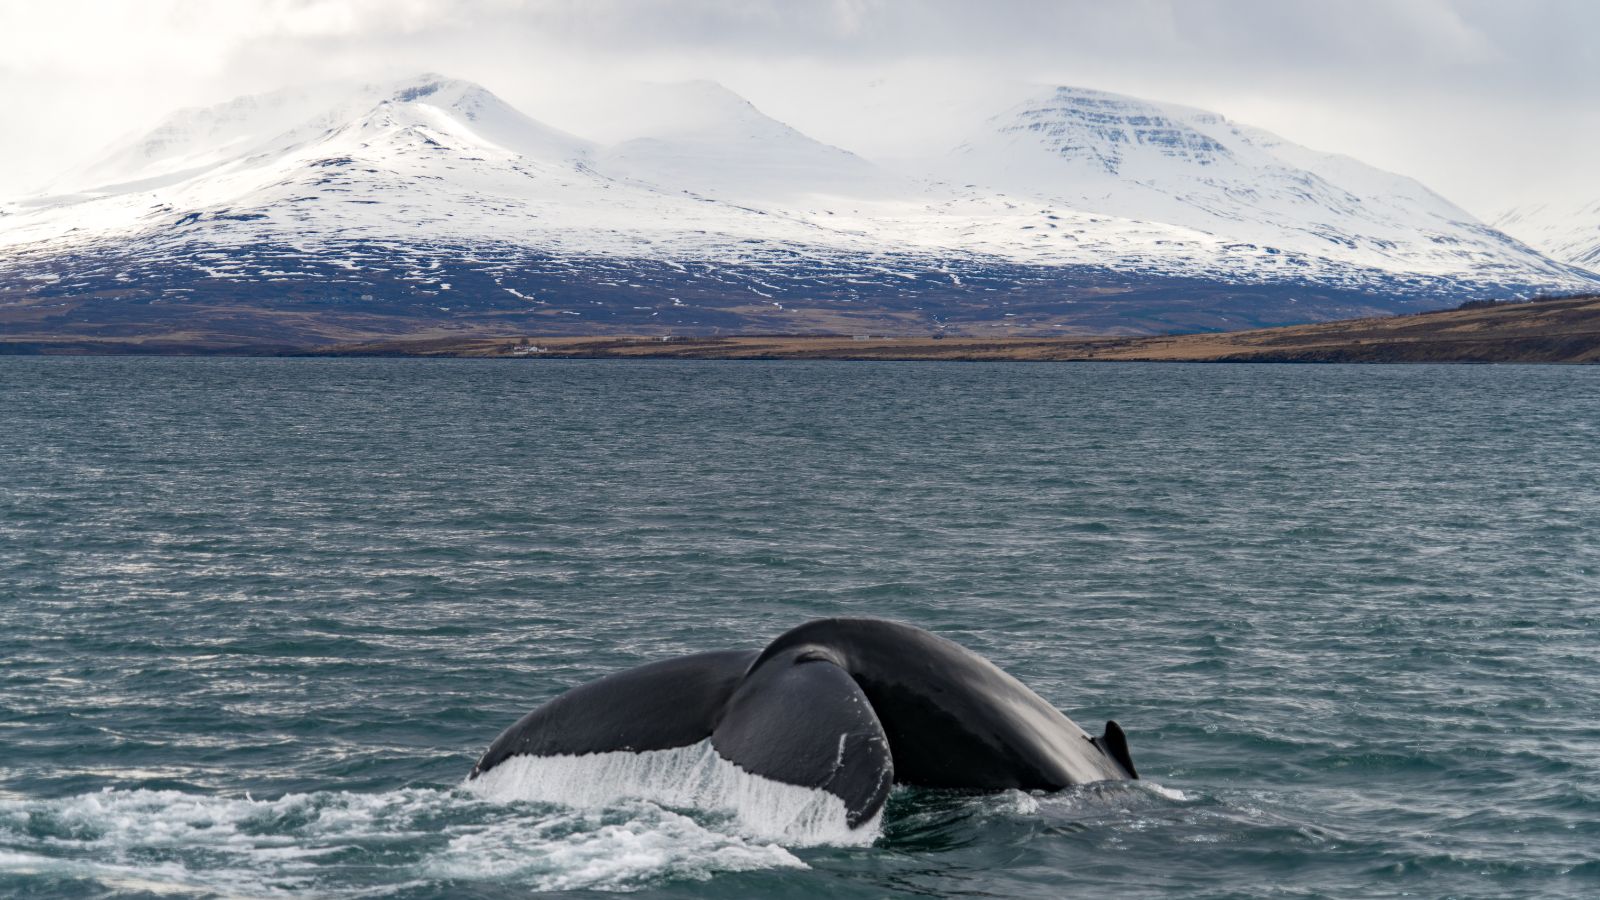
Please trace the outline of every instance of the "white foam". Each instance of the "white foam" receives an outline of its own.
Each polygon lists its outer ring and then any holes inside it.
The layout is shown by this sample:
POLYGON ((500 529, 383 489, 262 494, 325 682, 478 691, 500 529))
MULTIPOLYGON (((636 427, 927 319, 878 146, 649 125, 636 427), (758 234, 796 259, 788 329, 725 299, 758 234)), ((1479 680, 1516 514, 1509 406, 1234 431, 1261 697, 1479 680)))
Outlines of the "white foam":
POLYGON ((643 800, 678 809, 695 809, 732 816, 735 831, 748 837, 780 842, 787 846, 870 845, 880 834, 881 812, 855 829, 849 828, 845 803, 830 792, 786 784, 747 772, 720 757, 707 739, 692 746, 661 751, 596 753, 577 756, 517 756, 506 760, 467 784, 468 789, 485 798, 502 802, 527 801, 553 803, 580 808, 600 808, 627 799, 643 800))
POLYGON ((518 821, 452 838, 447 848, 429 859, 423 873, 433 879, 522 883, 539 890, 630 890, 664 878, 708 878, 715 873, 777 868, 806 868, 805 864, 780 845, 755 843, 705 828, 689 817, 637 801, 552 817, 532 828, 518 821))
POLYGON ((804 867, 804 863, 780 845, 746 837, 645 802, 620 803, 597 809, 559 810, 492 803, 466 791, 413 788, 379 793, 322 792, 258 799, 144 790, 114 790, 49 799, 0 798, 0 878, 63 880, 119 892, 250 897, 359 896, 451 882, 511 884, 522 890, 634 890, 667 880, 706 879, 720 872, 804 867))
POLYGON ((1171 800, 1183 802, 1190 799, 1186 793, 1178 789, 1168 788, 1157 783, 1145 781, 1141 783, 1149 790, 1160 796, 1171 800))
POLYGON ((1015 814, 1023 816, 1028 816, 1038 813, 1041 808, 1040 800, 1032 794, 1019 790, 1009 790, 998 795, 996 800, 999 807, 1015 814))

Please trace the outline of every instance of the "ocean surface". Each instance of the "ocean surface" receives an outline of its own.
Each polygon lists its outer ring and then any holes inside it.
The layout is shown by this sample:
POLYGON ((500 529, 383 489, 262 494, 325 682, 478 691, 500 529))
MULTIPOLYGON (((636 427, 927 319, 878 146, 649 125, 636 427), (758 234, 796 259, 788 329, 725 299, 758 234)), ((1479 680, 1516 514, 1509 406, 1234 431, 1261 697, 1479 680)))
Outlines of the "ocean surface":
POLYGON ((520 897, 543 891, 666 897, 1597 897, 1600 878, 1600 369, 1533 367, 0 358, 0 896, 520 897), (787 847, 740 832, 725 813, 620 800, 595 809, 496 801, 461 788, 474 759, 506 725, 565 688, 630 665, 702 649, 754 647, 810 617, 885 616, 929 628, 991 658, 1094 732, 1112 716, 1124 724, 1143 779, 1042 795, 896 791, 874 845, 787 847))

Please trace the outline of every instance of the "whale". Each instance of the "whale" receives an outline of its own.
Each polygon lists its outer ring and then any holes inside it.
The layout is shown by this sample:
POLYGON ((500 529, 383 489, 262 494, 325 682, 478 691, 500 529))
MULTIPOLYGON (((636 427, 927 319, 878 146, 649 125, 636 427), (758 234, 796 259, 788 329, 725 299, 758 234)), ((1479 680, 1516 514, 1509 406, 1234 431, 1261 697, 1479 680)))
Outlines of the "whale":
POLYGON ((536 707, 500 734, 475 763, 468 781, 489 778, 509 762, 531 758, 567 759, 595 754, 648 754, 708 743, 715 756, 750 775, 838 798, 850 830, 876 820, 894 784, 978 792, 1014 790, 1050 792, 1091 782, 1139 778, 1122 727, 1108 720, 1101 735, 1094 737, 1033 691, 988 660, 957 643, 908 624, 873 618, 826 618, 793 627, 759 650, 708 651, 644 664, 577 686, 536 707))

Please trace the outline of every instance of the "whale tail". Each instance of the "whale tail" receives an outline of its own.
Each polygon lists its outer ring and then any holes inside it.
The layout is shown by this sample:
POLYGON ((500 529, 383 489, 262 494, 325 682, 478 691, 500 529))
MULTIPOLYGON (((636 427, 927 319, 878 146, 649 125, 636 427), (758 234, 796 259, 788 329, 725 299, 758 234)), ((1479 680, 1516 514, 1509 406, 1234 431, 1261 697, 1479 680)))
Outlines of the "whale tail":
POLYGON ((785 653, 752 670, 756 651, 701 653, 637 667, 576 687, 524 716, 493 742, 469 775, 474 781, 512 757, 573 757, 616 752, 638 753, 687 747, 708 739, 718 756, 747 773, 781 783, 829 792, 843 802, 850 829, 870 821, 881 809, 894 782, 893 760, 884 730, 865 695, 848 674, 821 654, 804 648, 785 653))
POLYGON ((1091 738, 1091 742, 1107 756, 1123 768, 1131 779, 1135 779, 1139 777, 1131 757, 1125 733, 1115 720, 1107 720, 1103 736, 1091 738))
POLYGON ((754 670, 733 694, 710 737, 717 754, 747 772, 779 782, 827 791, 844 802, 849 827, 855 828, 874 817, 882 807, 894 782, 894 767, 889 741, 868 699, 846 671, 819 656, 802 650, 783 654, 754 670))
MULTIPOLYGON (((1092 781, 1138 777, 1123 730, 1112 720, 1099 738, 1091 736, 1016 679, 968 649, 910 625, 870 619, 822 619, 789 630, 759 651, 714 651, 650 663, 574 687, 524 716, 496 739, 475 766, 470 778, 479 779, 513 757, 564 758, 555 767, 589 755, 600 769, 618 763, 613 754, 649 754, 701 745, 740 773, 770 782, 830 794, 842 803, 845 822, 852 830, 875 820, 895 782, 929 788, 1055 790, 1092 781)), ((485 782, 537 782, 523 776, 540 766, 522 762, 485 782)), ((661 779, 663 796, 685 797, 673 778, 661 779)), ((754 781, 758 794, 772 786, 754 781)))

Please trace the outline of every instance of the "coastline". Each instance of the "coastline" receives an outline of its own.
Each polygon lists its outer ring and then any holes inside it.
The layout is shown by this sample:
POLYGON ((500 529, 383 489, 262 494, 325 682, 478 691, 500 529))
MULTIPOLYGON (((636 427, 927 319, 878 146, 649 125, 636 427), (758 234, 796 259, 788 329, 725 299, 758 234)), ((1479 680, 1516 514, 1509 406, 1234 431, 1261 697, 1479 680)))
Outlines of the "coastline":
POLYGON ((1600 364, 1600 295, 1523 302, 1473 305, 1464 309, 1233 332, 1127 337, 1011 338, 787 335, 542 337, 529 335, 368 342, 330 346, 316 355, 481 358, 521 358, 924 361, 1054 361, 1345 363, 1513 363, 1600 364))
POLYGON ((1473 303, 1452 310, 1228 332, 1137 336, 1002 337, 870 335, 645 335, 546 336, 535 334, 427 334, 376 339, 355 339, 305 346, 227 342, 178 335, 107 338, 37 335, 0 337, 0 355, 107 355, 399 357, 411 358, 954 361, 1301 363, 1501 363, 1600 364, 1600 294, 1516 302, 1473 303))

